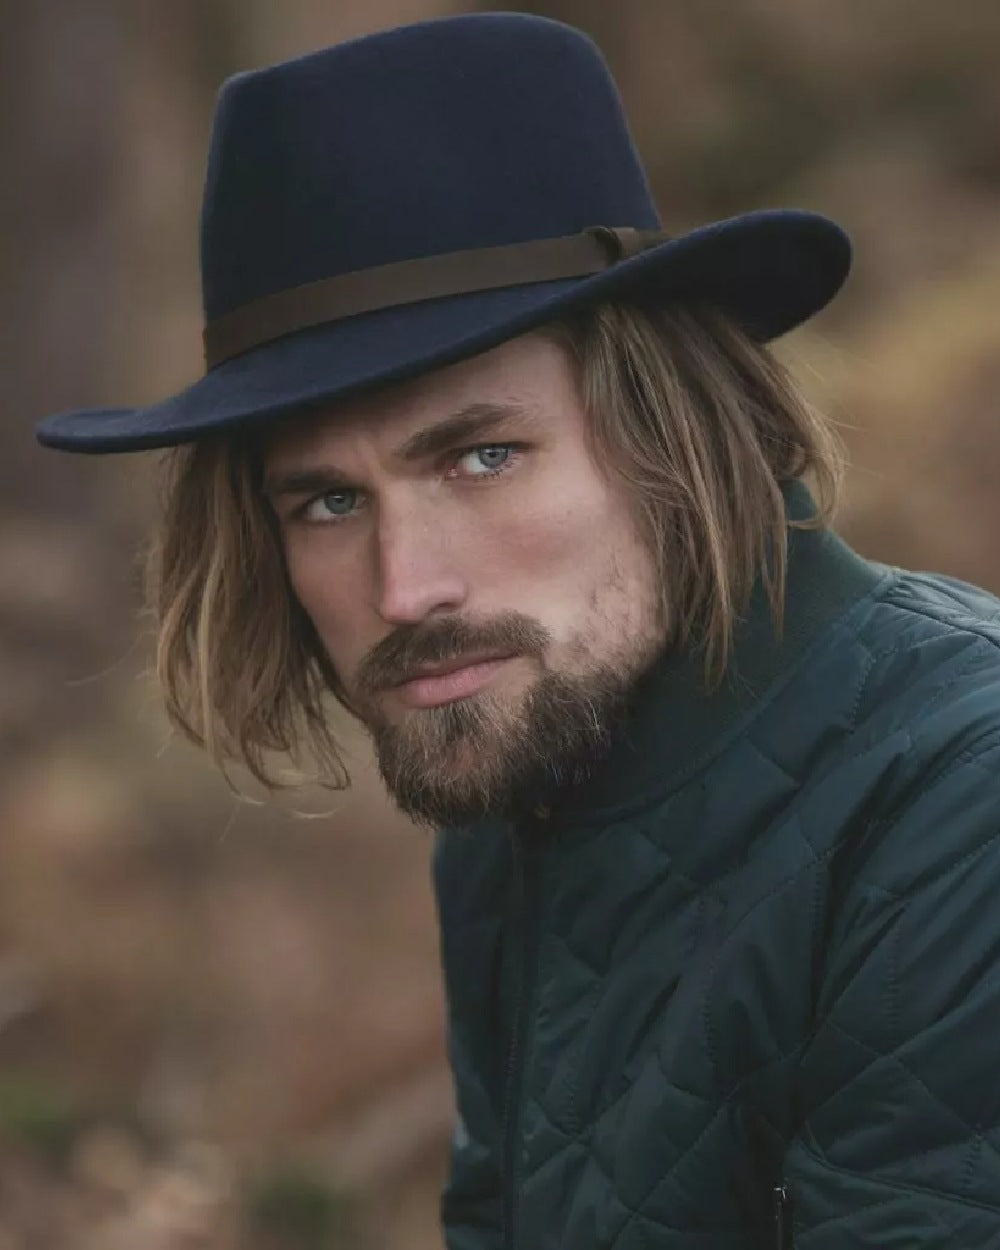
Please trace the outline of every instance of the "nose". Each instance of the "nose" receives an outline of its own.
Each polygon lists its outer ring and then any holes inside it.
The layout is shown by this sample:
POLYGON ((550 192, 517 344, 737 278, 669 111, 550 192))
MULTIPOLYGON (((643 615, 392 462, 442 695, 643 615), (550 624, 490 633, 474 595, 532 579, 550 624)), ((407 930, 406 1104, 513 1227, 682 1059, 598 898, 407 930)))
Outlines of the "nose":
POLYGON ((378 525, 378 567, 376 611, 382 620, 391 625, 414 624, 437 612, 452 612, 463 605, 468 593, 468 587, 456 564, 452 541, 436 527, 410 516, 397 515, 391 518, 383 514, 378 525))

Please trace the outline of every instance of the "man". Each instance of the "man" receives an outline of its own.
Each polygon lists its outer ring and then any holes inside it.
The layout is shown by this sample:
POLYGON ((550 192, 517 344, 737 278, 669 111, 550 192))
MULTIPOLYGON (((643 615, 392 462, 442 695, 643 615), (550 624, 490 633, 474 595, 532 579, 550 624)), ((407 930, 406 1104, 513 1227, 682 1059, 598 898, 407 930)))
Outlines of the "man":
POLYGON ((847 274, 848 244, 836 225, 808 213, 755 213, 669 240, 661 228, 601 56, 580 33, 543 19, 488 14, 405 27, 233 80, 222 92, 209 162, 202 239, 208 372, 187 391, 150 408, 65 414, 39 427, 44 444, 90 452, 177 447, 152 586, 160 619, 159 670, 173 719, 222 763, 240 759, 267 782, 275 754, 298 753, 344 784, 330 713, 339 701, 370 730, 387 790, 414 819, 441 828, 435 865, 459 1113, 443 1220, 450 1250, 659 1250, 668 1247, 1000 1246, 1000 604, 972 586, 868 564, 828 530, 837 479, 836 443, 764 346, 826 304, 847 274))

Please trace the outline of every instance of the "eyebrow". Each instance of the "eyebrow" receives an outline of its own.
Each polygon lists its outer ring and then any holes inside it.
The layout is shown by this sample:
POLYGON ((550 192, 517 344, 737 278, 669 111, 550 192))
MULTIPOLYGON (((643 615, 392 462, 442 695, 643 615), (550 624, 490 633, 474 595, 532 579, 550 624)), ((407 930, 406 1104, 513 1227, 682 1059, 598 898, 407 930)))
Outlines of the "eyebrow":
MULTIPOLYGON (((429 459, 464 443, 474 442, 511 421, 537 423, 539 416, 538 412, 520 405, 478 402, 469 405, 433 424, 425 427, 410 435, 393 454, 393 458, 409 464, 429 459)), ((266 477, 262 488, 265 495, 272 499, 283 496, 315 493, 348 483, 350 476, 329 462, 321 465, 288 469, 266 477)))

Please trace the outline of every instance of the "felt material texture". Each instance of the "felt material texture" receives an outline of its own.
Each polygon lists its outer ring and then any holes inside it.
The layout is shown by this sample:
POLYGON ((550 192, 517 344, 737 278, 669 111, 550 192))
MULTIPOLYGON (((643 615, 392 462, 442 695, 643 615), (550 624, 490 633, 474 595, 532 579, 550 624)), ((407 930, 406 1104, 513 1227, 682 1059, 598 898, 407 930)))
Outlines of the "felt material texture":
MULTIPOLYGON (((557 238, 595 227, 663 228, 607 65, 596 46, 581 32, 552 20, 513 14, 479 14, 424 22, 365 37, 230 79, 222 88, 214 121, 203 200, 200 255, 206 323, 277 292, 373 267, 460 251, 557 238)), ((530 282, 362 313, 279 337, 220 363, 179 393, 151 405, 59 413, 38 424, 37 437, 46 446, 85 452, 115 452, 167 446, 347 398, 468 357, 585 305, 609 299, 701 303, 722 309, 762 342, 782 335, 821 309, 841 287, 850 266, 850 243, 840 227, 816 213, 779 209, 757 211, 695 229, 588 277, 530 282)))

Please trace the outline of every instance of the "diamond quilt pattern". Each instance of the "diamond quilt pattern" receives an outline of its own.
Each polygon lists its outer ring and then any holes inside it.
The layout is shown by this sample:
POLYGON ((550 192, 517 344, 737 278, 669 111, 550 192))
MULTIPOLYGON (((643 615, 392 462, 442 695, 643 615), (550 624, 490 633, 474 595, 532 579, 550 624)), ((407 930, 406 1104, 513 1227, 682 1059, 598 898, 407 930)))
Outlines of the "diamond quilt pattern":
POLYGON ((1000 614, 996 600, 947 579, 901 574, 825 629, 815 646, 688 770, 616 818, 585 820, 548 842, 533 864, 537 932, 527 998, 497 985, 509 951, 524 940, 525 918, 512 904, 517 840, 505 825, 442 838, 435 861, 454 1068, 461 1124, 443 1209, 448 1250, 743 1250, 778 1247, 772 1190, 785 1185, 791 1234, 783 1244, 819 1250, 858 1246, 1000 1248, 1000 614), (525 1014, 519 1088, 507 1087, 516 1010, 525 1014))

